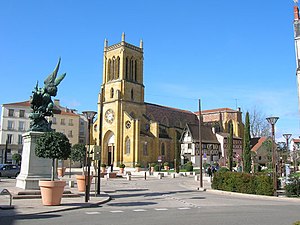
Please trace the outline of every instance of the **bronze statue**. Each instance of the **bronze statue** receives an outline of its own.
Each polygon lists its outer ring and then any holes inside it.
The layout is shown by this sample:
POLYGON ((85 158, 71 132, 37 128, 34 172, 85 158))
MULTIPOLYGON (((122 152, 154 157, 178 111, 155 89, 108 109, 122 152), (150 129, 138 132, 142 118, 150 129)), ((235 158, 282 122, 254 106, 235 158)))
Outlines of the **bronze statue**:
POLYGON ((52 74, 51 74, 45 79, 43 88, 39 88, 37 82, 36 86, 32 92, 34 94, 30 98, 30 102, 32 110, 29 116, 31 120, 30 125, 30 131, 37 131, 46 132, 51 131, 51 122, 48 122, 45 117, 53 116, 53 101, 51 100, 51 96, 56 96, 57 92, 57 87, 67 74, 65 73, 57 77, 57 73, 59 69, 61 58, 59 61, 55 69, 52 74))

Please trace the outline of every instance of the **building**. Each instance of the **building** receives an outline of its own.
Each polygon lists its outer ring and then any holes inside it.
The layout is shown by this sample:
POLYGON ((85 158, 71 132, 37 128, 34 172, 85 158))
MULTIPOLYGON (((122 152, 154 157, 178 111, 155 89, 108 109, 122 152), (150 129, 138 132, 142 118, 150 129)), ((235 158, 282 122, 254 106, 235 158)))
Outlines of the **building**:
MULTIPOLYGON (((22 135, 29 130, 30 126, 30 121, 29 116, 31 109, 29 101, 23 101, 25 102, 20 102, 4 104, 2 106, 1 122, 0 137, 0 162, 12 162, 11 156, 15 153, 22 153, 23 143, 23 139, 22 135)), ((86 119, 82 116, 77 114, 75 110, 70 109, 61 106, 59 100, 55 99, 54 102, 53 117, 49 118, 52 122, 52 129, 56 131, 64 133, 68 138, 71 144, 76 144, 81 142, 86 144, 87 130, 87 123, 86 119)))
POLYGON ((251 139, 251 143, 252 149, 251 147, 252 159, 252 164, 255 168, 255 171, 261 171, 262 168, 267 167, 272 167, 269 165, 267 165, 272 163, 272 147, 271 149, 272 143, 272 138, 270 137, 262 137, 258 138, 253 138, 251 139))
MULTIPOLYGON (((108 47, 108 40, 104 41, 103 66, 103 78, 98 100, 98 119, 94 122, 93 137, 101 148, 101 161, 109 165, 119 166, 123 162, 126 166, 133 167, 137 162, 145 166, 153 162, 173 162, 175 158, 180 159, 181 146, 179 141, 181 137, 182 132, 186 127, 188 123, 191 126, 199 123, 197 114, 189 111, 144 102, 143 65, 143 43, 141 40, 139 46, 135 46, 125 42, 125 35, 123 32, 121 42, 108 47)), ((226 113, 221 112, 222 120, 222 129, 228 122, 229 116, 225 117, 224 115, 230 114, 228 109, 226 113)), ((236 133, 240 136, 242 124, 236 124, 236 133)), ((240 114, 235 111, 235 115, 240 114)))
MULTIPOLYGON (((187 124, 185 128, 182 133, 180 140, 181 146, 181 165, 189 161, 196 165, 200 165, 199 132, 199 125, 193 124, 187 124)), ((221 158, 221 153, 220 144, 217 138, 213 128, 209 126, 201 126, 201 140, 202 144, 203 160, 208 163, 219 162, 220 156, 221 158)))

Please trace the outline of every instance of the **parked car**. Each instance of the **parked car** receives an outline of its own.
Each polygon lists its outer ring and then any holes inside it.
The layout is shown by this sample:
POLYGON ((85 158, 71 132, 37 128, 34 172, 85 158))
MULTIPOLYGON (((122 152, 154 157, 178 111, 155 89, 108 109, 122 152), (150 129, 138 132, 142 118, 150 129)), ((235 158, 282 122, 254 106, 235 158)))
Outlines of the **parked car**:
POLYGON ((20 171, 20 166, 12 164, 0 164, 0 177, 9 177, 7 178, 13 177, 17 177, 19 175, 20 171))

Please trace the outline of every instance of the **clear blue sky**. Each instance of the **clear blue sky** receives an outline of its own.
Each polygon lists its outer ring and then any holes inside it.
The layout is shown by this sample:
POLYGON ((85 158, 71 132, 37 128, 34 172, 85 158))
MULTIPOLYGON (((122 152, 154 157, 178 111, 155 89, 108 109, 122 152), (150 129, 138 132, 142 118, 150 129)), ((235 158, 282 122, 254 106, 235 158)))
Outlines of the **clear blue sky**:
POLYGON ((267 116, 275 115, 280 117, 276 125, 277 138, 283 133, 292 133, 294 138, 300 135, 297 93, 295 55, 293 35, 293 1, 263 1, 259 0, 245 1, 232 0, 228 1, 219 0, 211 1, 154 0, 148 1, 137 0, 91 1, 69 0, 19 1, 0 1, 0 72, 1 77, 0 104, 28 100, 37 80, 42 84, 47 75, 51 73, 60 57, 62 58, 60 73, 66 72, 67 76, 60 85, 57 97, 61 100, 61 104, 79 111, 97 109, 97 97, 102 81, 102 62, 104 38, 108 39, 109 45, 121 42, 121 33, 125 32, 127 42, 138 46, 141 38, 144 42, 144 70, 145 100, 149 102, 194 111, 198 109, 198 98, 202 99, 202 109, 210 109, 226 107, 235 109, 238 105, 245 112, 256 107, 267 116))

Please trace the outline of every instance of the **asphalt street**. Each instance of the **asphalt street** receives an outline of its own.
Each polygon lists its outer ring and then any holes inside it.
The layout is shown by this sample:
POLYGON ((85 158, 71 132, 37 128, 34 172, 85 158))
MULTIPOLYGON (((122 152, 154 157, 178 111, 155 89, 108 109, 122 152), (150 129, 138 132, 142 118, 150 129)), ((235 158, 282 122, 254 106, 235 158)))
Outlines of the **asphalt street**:
POLYGON ((271 197, 267 197, 225 193, 208 190, 204 193, 197 190, 198 184, 193 177, 179 177, 174 179, 167 177, 160 180, 154 177, 146 180, 137 177, 129 181, 123 178, 104 180, 101 183, 102 190, 111 196, 111 201, 101 205, 93 207, 54 210, 47 212, 21 213, 16 210, 14 214, 9 216, 0 217, 0 224, 7 225, 14 224, 19 225, 52 224, 67 224, 112 225, 127 224, 134 225, 147 224, 152 225, 169 224, 180 225, 188 223, 192 224, 209 225, 214 225, 218 224, 227 225, 288 225, 300 219, 300 201, 291 199, 271 197))

